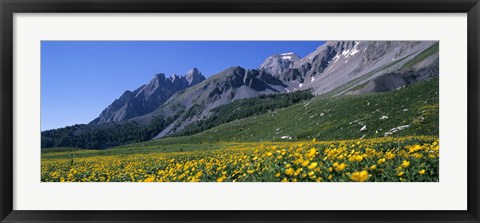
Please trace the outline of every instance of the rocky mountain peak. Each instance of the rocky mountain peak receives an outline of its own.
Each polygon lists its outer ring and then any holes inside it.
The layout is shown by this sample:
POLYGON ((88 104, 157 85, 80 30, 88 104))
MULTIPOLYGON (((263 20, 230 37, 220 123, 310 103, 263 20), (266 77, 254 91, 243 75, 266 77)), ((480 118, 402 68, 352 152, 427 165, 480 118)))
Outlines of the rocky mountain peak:
POLYGON ((158 73, 156 74, 155 74, 153 79, 156 80, 165 80, 166 78, 164 73, 158 73))
POLYGON ((296 61, 300 59, 300 57, 294 53, 293 52, 289 52, 287 53, 283 53, 275 56, 283 60, 287 60, 296 61))
POLYGON ((288 52, 288 53, 277 54, 270 56, 260 65, 259 70, 261 70, 271 74, 274 76, 278 76, 281 72, 282 73, 293 65, 296 61, 300 60, 299 56, 292 52, 288 52))
POLYGON ((195 67, 191 69, 185 74, 185 77, 187 81, 189 86, 194 85, 206 79, 200 71, 195 67))
POLYGON ((167 78, 169 82, 174 83, 178 83, 182 81, 182 77, 176 74, 173 74, 173 75, 168 78, 167 78))
POLYGON ((187 72, 186 76, 180 76, 176 74, 166 78, 164 73, 159 73, 154 75, 153 79, 133 92, 131 91, 125 91, 120 98, 116 100, 101 113, 99 117, 92 121, 91 124, 97 124, 127 120, 131 118, 140 116, 151 112, 177 92, 199 83, 205 79, 205 78, 198 69, 194 68, 187 72))

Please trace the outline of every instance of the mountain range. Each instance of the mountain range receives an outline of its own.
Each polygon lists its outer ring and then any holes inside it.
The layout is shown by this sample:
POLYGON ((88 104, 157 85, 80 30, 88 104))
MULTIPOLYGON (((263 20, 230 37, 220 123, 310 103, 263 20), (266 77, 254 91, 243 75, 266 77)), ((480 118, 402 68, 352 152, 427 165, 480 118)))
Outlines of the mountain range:
POLYGON ((70 131, 70 135, 82 134, 93 129, 114 129, 120 124, 127 124, 141 127, 150 125, 160 119, 169 121, 162 122, 161 129, 151 130, 153 140, 176 134, 188 126, 210 117, 213 109, 236 100, 256 97, 267 94, 286 93, 309 89, 315 96, 332 97, 342 95, 353 95, 384 92, 404 87, 414 83, 438 77, 439 73, 438 41, 328 41, 303 58, 292 52, 281 53, 270 56, 255 69, 248 69, 237 66, 228 68, 219 73, 206 78, 197 68, 190 69, 185 75, 180 76, 175 74, 167 78, 164 73, 156 74, 150 82, 132 91, 127 90, 117 99, 101 112, 99 116, 86 125, 80 125, 70 131))
POLYGON ((175 74, 170 77, 166 78, 164 73, 155 74, 153 79, 148 83, 138 88, 132 92, 128 90, 126 91, 117 99, 104 110, 102 112, 98 118, 90 122, 90 124, 99 124, 113 122, 124 121, 139 116, 147 114, 153 111, 167 100, 174 94, 179 91, 195 85, 206 79, 196 67, 187 72, 184 76, 179 76, 175 74))

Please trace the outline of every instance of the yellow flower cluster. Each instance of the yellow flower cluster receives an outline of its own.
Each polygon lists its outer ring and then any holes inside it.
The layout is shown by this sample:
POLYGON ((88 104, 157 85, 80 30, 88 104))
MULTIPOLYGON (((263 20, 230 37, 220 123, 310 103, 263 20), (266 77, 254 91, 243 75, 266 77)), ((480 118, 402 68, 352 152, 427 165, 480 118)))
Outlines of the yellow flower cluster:
POLYGON ((114 155, 105 155, 97 154, 93 151, 81 155, 74 152, 64 152, 53 155, 42 157, 42 168, 41 179, 45 182, 154 182, 306 182, 320 182, 325 181, 342 182, 353 181, 358 182, 371 181, 375 182, 414 181, 423 181, 427 182, 438 181, 439 155, 438 137, 415 137, 393 138, 386 137, 372 139, 335 141, 275 142, 253 143, 240 143, 220 149, 183 152, 167 152, 141 153, 114 155))

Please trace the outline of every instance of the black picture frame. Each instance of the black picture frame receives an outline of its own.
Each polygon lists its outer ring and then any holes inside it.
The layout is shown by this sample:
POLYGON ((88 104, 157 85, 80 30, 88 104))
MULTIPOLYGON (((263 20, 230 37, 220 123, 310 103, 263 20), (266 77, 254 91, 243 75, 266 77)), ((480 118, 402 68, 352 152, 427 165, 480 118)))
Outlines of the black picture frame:
POLYGON ((140 1, 130 0, 86 0, 82 1, 52 0, 0 0, 1 21, 0 62, 1 73, 0 78, 1 87, 0 92, 1 107, 0 132, 0 222, 333 222, 368 222, 379 221, 390 222, 480 222, 479 189, 479 104, 480 87, 479 70, 479 20, 480 6, 478 0, 327 0, 144 0, 140 1), (468 174, 468 202, 466 211, 213 211, 44 211, 31 211, 13 210, 13 130, 13 76, 13 13, 85 13, 156 13, 160 12, 191 13, 201 13, 205 12, 216 13, 305 13, 309 12, 328 13, 467 13, 468 27, 468 174))

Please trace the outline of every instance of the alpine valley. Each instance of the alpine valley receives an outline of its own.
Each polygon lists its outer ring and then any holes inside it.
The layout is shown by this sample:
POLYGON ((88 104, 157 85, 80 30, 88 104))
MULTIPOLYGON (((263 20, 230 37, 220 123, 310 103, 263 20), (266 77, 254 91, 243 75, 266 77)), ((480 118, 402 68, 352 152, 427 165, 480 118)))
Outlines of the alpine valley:
POLYGON ((108 106, 91 122, 41 132, 42 160, 42 181, 273 181, 438 181, 439 85, 439 41, 327 41, 305 57, 300 57, 292 52, 271 55, 254 70, 238 66, 228 68, 207 78, 196 67, 181 75, 154 74, 151 81, 133 90, 127 90, 108 106), (123 169, 131 168, 128 163, 142 167, 144 172, 128 173, 115 168, 103 173, 85 167, 83 176, 70 175, 74 164, 97 165, 94 158, 106 163, 123 162, 123 169), (73 163, 62 172, 53 168, 55 159, 73 163), (129 162, 108 160, 112 157, 132 156, 129 162), (52 171, 58 172, 58 176, 51 176, 52 171), (390 161, 392 166, 381 166, 390 161))

